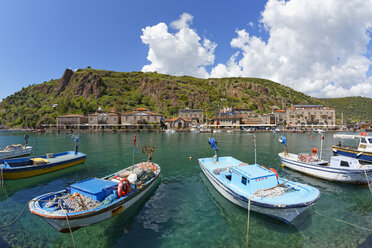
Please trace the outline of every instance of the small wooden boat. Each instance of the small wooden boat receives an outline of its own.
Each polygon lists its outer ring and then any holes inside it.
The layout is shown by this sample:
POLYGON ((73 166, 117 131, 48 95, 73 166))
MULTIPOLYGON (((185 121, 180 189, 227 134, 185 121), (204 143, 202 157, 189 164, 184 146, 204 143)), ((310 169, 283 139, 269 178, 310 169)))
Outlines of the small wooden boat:
POLYGON ((73 231, 85 226, 100 222, 110 218, 121 212, 126 210, 140 199, 156 185, 160 172, 160 166, 151 162, 144 162, 132 166, 100 179, 96 178, 89 179, 73 184, 65 190, 44 194, 33 199, 29 204, 29 208, 32 213, 43 218, 48 223, 60 232, 67 232, 71 229, 73 231))
POLYGON ((202 171, 214 187, 228 200, 241 207, 248 208, 249 200, 251 205, 250 210, 276 218, 286 223, 290 223, 295 220, 298 216, 319 199, 320 193, 318 189, 307 185, 293 182, 280 178, 274 169, 268 169, 257 164, 248 164, 231 157, 217 157, 216 155, 212 158, 202 158, 198 160, 202 171))
POLYGON ((28 155, 32 153, 32 147, 30 146, 22 146, 21 144, 18 144, 14 145, 9 145, 4 149, 0 151, 0 160, 3 159, 5 159, 17 157, 28 155))
POLYGON ((368 136, 367 133, 362 133, 359 135, 337 134, 334 135, 335 142, 338 138, 340 142, 332 147, 334 155, 341 155, 358 159, 358 160, 363 161, 368 163, 372 163, 372 136, 368 136), (348 145, 342 144, 343 139, 344 140, 354 140, 358 141, 357 147, 353 147, 348 145))
POLYGON ((2 173, 3 179, 18 179, 30 177, 39 175, 62 169, 70 167, 85 162, 86 158, 86 155, 82 153, 73 151, 69 151, 65 152, 59 153, 54 154, 50 153, 44 156, 40 156, 21 158, 16 159, 0 160, 0 168, 2 173))

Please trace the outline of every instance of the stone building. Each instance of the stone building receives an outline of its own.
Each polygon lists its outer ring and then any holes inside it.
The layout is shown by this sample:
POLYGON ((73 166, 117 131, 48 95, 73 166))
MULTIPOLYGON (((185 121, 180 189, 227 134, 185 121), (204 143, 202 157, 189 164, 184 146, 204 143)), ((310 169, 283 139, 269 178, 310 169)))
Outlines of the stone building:
POLYGON ((121 124, 124 125, 128 125, 147 124, 160 124, 160 123, 162 119, 163 118, 161 114, 152 112, 145 108, 138 108, 133 111, 129 113, 125 113, 121 114, 121 124))
POLYGON ((192 121, 191 122, 191 123, 196 125, 197 124, 203 123, 203 110, 197 109, 183 109, 179 111, 179 117, 184 118, 192 121))
POLYGON ((224 115, 219 115, 213 118, 214 125, 221 127, 239 127, 241 126, 243 117, 239 115, 237 116, 230 115, 232 116, 224 115))
POLYGON ((168 119, 165 122, 165 126, 166 124, 167 128, 189 128, 191 124, 191 120, 180 117, 174 117, 176 118, 168 119))
POLYGON ((275 126, 275 118, 273 114, 264 114, 262 115, 255 115, 257 116, 249 115, 242 115, 243 119, 242 122, 244 126, 249 127, 271 127, 275 126))
POLYGON ((95 113, 93 114, 89 114, 88 117, 88 123, 91 125, 116 125, 120 123, 119 115, 114 113, 95 113))
POLYGON ((323 105, 294 105, 293 107, 287 110, 286 114, 287 126, 290 127, 306 127, 304 128, 311 127, 329 127, 331 128, 336 126, 335 115, 335 110, 331 108, 324 107, 323 105))
POLYGON ((88 117, 84 116, 85 115, 73 114, 67 114, 69 115, 65 115, 57 117, 57 127, 58 129, 62 128, 65 129, 80 128, 82 124, 87 124, 88 122, 88 117))
POLYGON ((274 113, 275 123, 277 125, 284 125, 286 121, 286 110, 284 110, 276 109, 275 111, 274 109, 274 113))

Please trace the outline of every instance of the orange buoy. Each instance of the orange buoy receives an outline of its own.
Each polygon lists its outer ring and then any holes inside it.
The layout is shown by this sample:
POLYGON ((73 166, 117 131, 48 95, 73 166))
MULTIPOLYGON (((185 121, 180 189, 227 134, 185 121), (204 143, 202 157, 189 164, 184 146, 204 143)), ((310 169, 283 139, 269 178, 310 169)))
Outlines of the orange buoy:
POLYGON ((130 190, 130 184, 127 180, 127 178, 125 178, 119 182, 117 192, 118 197, 120 198, 128 194, 129 194, 130 190), (125 190, 122 188, 125 187, 125 190))
POLYGON ((317 149, 316 148, 312 148, 314 149, 312 150, 315 155, 317 153, 317 149))

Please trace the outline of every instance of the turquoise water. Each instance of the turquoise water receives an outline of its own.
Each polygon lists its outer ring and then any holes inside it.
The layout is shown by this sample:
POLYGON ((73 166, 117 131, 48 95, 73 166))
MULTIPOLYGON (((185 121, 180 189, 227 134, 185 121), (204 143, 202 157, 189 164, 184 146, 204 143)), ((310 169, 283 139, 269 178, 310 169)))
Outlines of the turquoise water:
MULTIPOLYGON (((141 151, 142 146, 151 142, 156 149, 152 159, 162 167, 161 180, 156 189, 140 202, 127 211, 101 223, 79 229, 73 233, 77 247, 245 247, 247 227, 247 210, 234 205, 220 195, 208 181, 202 173, 197 162, 197 158, 213 156, 213 152, 207 142, 211 134, 178 133, 174 134, 152 133, 138 133, 135 161, 139 162, 147 158, 141 151)), ((15 218, 29 200, 35 196, 52 191, 59 190, 77 181, 91 177, 102 177, 126 167, 132 164, 133 134, 125 133, 115 134, 101 133, 81 134, 79 150, 87 154, 87 161, 83 164, 48 174, 21 180, 5 181, 5 190, 0 188, 0 225, 8 223, 15 218)), ((359 247, 371 247, 371 232, 363 230, 313 214, 302 222, 295 225, 287 225, 268 217, 252 212, 250 218, 249 247, 359 247)), ((341 219, 372 230, 372 196, 367 187, 338 184, 312 178, 281 167, 277 154, 283 150, 278 141, 280 134, 260 133, 257 136, 257 162, 268 167, 276 168, 280 176, 317 187, 321 192, 320 200, 314 207, 317 211, 331 217, 341 219)), ((10 227, 0 229, 0 247, 72 247, 71 234, 61 234, 40 218, 31 214, 27 208, 20 219, 10 227)), ((254 149, 252 143, 252 136, 244 133, 223 133, 214 135, 218 143, 220 156, 232 156, 245 162, 254 163, 254 149)), ((34 148, 34 155, 75 149, 70 134, 31 134, 29 142, 34 148)), ((286 134, 289 152, 311 152, 313 146, 319 148, 319 135, 313 135, 313 139, 309 139, 309 134, 286 134)), ((0 133, 0 149, 12 143, 23 143, 23 133, 0 133)), ((331 157, 332 134, 326 134, 323 157, 327 158, 331 157)))

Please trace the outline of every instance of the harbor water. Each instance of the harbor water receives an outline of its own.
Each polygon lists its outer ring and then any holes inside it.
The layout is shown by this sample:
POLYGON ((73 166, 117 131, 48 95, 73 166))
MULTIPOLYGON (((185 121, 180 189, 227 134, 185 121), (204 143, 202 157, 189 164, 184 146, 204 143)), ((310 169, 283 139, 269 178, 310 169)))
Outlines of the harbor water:
MULTIPOLYGON (((138 162, 148 159, 142 152, 142 146, 151 144, 155 149, 152 160, 161 166, 162 170, 160 181, 154 190, 143 199, 128 210, 106 221, 79 229, 72 233, 77 247, 245 247, 247 232, 247 209, 239 207, 225 199, 209 182, 201 171, 197 159, 215 155, 208 143, 208 138, 214 136, 218 142, 219 156, 232 156, 244 162, 254 163, 253 136, 246 133, 221 133, 215 134, 173 133, 137 133, 137 144, 133 161, 138 162)), ((372 229, 372 194, 367 187, 334 183, 301 174, 282 167, 277 154, 284 149, 278 141, 281 133, 257 133, 257 162, 266 167, 276 169, 281 177, 317 187, 321 193, 320 200, 308 211, 309 215, 294 225, 288 225, 269 217, 254 212, 250 212, 249 247, 372 247, 372 232, 357 227, 372 229), (357 226, 352 226, 336 220, 342 220, 357 226), (326 218, 317 213, 333 218, 326 218)), ((78 150, 88 155, 85 163, 66 169, 26 179, 4 181, 4 188, 0 189, 0 226, 9 223, 21 212, 26 203, 34 197, 49 192, 63 189, 71 184, 83 179, 108 175, 131 165, 133 158, 133 133, 81 133, 78 150)), ((31 214, 27 208, 19 220, 9 227, 0 229, 0 247, 73 247, 70 233, 61 234, 40 218, 31 214)), ((75 149, 71 134, 63 133, 30 134, 29 144, 33 146, 33 156, 75 149)), ((311 152, 314 147, 320 150, 320 134, 311 134, 286 133, 289 153, 311 152)), ((0 137, 0 148, 13 144, 23 143, 23 133, 9 132, 1 132, 0 137)), ((326 133, 323 148, 323 158, 327 159, 332 155, 333 133, 326 133)))

